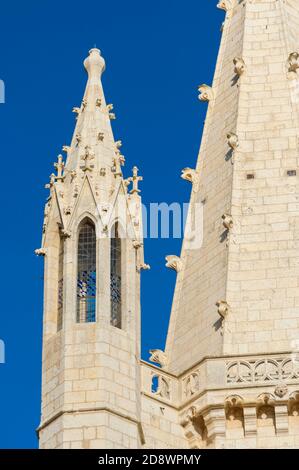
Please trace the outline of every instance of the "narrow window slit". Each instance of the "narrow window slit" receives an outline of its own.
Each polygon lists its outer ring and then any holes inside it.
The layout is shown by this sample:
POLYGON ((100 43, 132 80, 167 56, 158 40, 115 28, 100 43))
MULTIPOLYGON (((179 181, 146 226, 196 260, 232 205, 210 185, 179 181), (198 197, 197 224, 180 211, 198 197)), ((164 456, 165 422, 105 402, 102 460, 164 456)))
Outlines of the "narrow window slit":
POLYGON ((95 322, 96 318, 96 239, 95 228, 92 222, 87 219, 81 226, 79 230, 78 248, 77 293, 77 322, 82 323, 95 322))
POLYGON ((110 263, 110 289, 111 311, 111 315, 110 319, 111 325, 118 328, 122 328, 122 311, 121 282, 122 282, 121 275, 121 239, 119 235, 119 226, 116 222, 111 232, 111 240, 110 263))

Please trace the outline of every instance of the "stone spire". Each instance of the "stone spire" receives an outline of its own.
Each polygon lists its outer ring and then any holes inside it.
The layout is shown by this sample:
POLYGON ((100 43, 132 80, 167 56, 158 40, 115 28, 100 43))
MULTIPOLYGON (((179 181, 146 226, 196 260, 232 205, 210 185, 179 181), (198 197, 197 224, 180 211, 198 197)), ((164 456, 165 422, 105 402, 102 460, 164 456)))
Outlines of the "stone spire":
MULTIPOLYGON (((298 254, 293 249, 297 243, 298 209, 296 205, 298 189, 297 171, 299 123, 298 91, 299 69, 298 33, 299 5, 293 0, 242 1, 220 1, 218 6, 226 11, 222 40, 212 87, 200 86, 201 94, 209 104, 197 167, 199 178, 199 191, 192 191, 190 209, 193 218, 203 210, 203 242, 201 247, 184 240, 181 257, 182 268, 178 275, 166 347, 170 370, 181 373, 206 356, 229 354, 248 354, 273 353, 292 349, 292 338, 299 335, 299 316, 295 308, 298 291, 298 254)), ((193 227, 198 232, 202 227, 193 227)))
POLYGON ((116 153, 119 153, 116 142, 115 143, 111 126, 111 120, 115 119, 115 114, 112 112, 113 108, 112 104, 106 104, 105 98, 101 81, 102 74, 105 69, 105 62, 99 49, 94 48, 89 51, 89 55, 84 62, 84 66, 88 74, 88 79, 83 99, 81 105, 72 109, 76 117, 76 124, 70 147, 66 146, 63 148, 67 153, 67 159, 65 169, 66 173, 76 170, 89 167, 89 160, 92 156, 92 163, 96 173, 104 170, 112 182, 115 179, 113 173, 115 169, 115 161, 116 153))

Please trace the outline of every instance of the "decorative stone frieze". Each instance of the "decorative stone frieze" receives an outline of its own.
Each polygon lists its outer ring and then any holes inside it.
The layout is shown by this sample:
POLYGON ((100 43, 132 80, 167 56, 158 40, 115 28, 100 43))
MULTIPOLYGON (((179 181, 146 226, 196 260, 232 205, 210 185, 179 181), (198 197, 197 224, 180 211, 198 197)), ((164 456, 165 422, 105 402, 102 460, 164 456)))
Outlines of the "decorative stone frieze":
POLYGON ((295 380, 299 379, 299 362, 292 359, 291 357, 274 358, 268 357, 270 358, 262 358, 254 360, 248 360, 244 359, 233 361, 227 363, 227 383, 243 383, 274 382, 288 380, 295 380))

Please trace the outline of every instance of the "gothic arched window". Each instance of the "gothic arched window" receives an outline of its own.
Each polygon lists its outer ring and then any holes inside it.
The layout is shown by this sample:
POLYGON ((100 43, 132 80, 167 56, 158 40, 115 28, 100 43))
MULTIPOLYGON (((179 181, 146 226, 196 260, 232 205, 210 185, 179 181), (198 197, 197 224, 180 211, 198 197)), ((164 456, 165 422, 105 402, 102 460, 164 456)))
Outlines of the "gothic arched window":
POLYGON ((77 289, 77 322, 83 323, 88 322, 95 322, 96 316, 96 239, 95 226, 89 219, 85 219, 81 224, 79 229, 78 246, 77 289))
POLYGON ((111 310, 111 317, 110 321, 112 325, 118 328, 122 328, 122 323, 121 292, 121 239, 119 235, 119 224, 116 222, 111 232, 111 240, 110 263, 110 288, 111 310))
POLYGON ((59 242, 59 246, 58 273, 58 300, 57 298, 58 303, 57 320, 57 331, 61 331, 63 324, 63 275, 64 253, 64 241, 62 237, 61 236, 59 242))

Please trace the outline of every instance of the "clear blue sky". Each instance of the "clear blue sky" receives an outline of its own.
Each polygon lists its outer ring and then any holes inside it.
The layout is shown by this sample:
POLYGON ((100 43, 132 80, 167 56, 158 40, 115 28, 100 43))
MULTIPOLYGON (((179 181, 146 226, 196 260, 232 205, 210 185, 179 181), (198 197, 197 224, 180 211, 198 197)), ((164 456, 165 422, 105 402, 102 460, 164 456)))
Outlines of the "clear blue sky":
MULTIPOLYGON (((216 8, 217 0, 142 0, 103 0, 78 2, 50 0, 23 2, 1 2, 0 77, 6 84, 6 104, 0 104, 1 195, 2 227, 0 232, 2 251, 0 276, 2 288, 0 323, 0 336, 6 343, 6 365, 0 364, 0 448, 24 448, 37 447, 35 432, 40 416, 41 348, 43 276, 43 262, 32 253, 40 244, 44 202, 47 194, 44 186, 52 169, 52 165, 63 144, 69 144, 74 125, 73 106, 80 105, 87 77, 81 63, 94 44, 101 49, 107 65, 103 80, 107 101, 114 103, 117 120, 113 122, 115 138, 123 140, 123 152, 126 157, 125 175, 129 175, 133 165, 137 164, 144 179, 142 186, 143 202, 189 202, 190 185, 179 178, 181 168, 195 165, 207 106, 198 101, 197 85, 212 81, 220 37, 220 26, 225 14, 216 8)), ((180 254, 181 240, 146 240, 145 246, 146 260, 152 269, 142 274, 142 335, 143 357, 148 360, 148 349, 164 347, 176 273, 166 270, 164 258, 166 254, 180 254)))

